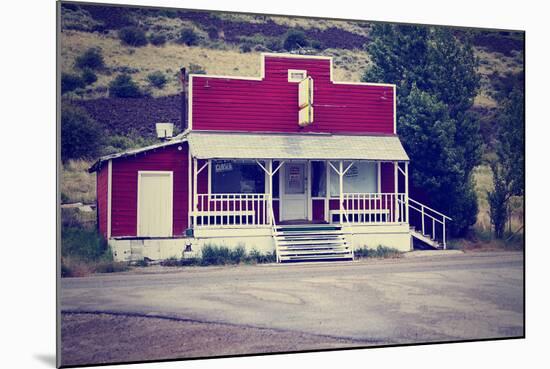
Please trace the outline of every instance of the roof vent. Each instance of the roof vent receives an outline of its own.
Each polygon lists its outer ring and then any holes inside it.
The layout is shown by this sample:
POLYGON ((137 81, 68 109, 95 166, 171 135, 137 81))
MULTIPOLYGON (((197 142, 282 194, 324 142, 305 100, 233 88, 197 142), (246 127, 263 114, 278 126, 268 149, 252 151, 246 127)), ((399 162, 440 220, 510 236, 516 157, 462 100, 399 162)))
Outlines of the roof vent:
POLYGON ((168 139, 173 137, 174 124, 172 123, 156 123, 156 129, 157 137, 160 139, 168 139))

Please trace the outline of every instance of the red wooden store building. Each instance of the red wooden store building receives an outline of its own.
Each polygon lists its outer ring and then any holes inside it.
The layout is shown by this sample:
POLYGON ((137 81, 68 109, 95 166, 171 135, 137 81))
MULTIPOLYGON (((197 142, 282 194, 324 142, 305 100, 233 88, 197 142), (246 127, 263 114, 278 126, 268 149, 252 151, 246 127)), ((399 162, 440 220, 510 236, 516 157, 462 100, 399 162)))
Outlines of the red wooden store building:
POLYGON ((158 259, 193 256, 206 244, 234 247, 242 245, 249 251, 276 252, 278 261, 353 259, 354 249, 382 245, 409 252, 415 238, 434 247, 445 247, 446 222, 451 219, 409 197, 408 174, 409 159, 396 132, 396 85, 355 82, 338 82, 333 80, 332 57, 262 53, 260 77, 189 75, 187 125, 183 133, 167 138, 155 145, 100 158, 89 170, 97 172, 97 193, 99 230, 108 239, 117 260, 158 259), (415 219, 417 230, 411 229, 409 219, 415 219))

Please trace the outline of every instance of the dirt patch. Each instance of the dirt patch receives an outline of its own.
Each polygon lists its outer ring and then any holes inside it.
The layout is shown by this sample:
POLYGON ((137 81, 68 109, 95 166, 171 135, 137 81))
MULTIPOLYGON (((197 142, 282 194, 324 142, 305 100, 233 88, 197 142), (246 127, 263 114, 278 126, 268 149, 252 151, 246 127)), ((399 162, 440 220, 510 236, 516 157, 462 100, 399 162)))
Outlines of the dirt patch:
POLYGON ((61 322, 62 352, 62 365, 77 365, 187 358, 310 350, 364 346, 369 343, 352 340, 287 331, 249 327, 235 325, 187 321, 170 319, 123 315, 79 313, 63 313, 61 322))

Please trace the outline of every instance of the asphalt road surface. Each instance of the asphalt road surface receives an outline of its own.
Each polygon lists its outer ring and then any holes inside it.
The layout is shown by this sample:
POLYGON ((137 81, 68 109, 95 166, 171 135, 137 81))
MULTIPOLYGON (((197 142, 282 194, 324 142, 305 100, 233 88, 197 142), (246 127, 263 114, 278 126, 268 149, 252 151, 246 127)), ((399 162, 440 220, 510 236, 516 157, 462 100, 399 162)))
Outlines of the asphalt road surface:
POLYGON ((340 263, 174 268, 150 267, 125 273, 63 279, 61 283, 62 332, 64 363, 105 362, 173 357, 211 356, 233 354, 300 350, 355 346, 363 346, 523 336, 524 330, 523 254, 511 252, 491 252, 430 256, 340 263), (113 343, 137 334, 131 328, 137 326, 127 319, 135 319, 163 339, 161 347, 172 347, 170 351, 152 348, 150 342, 131 341, 131 347, 143 356, 130 356, 128 347, 122 347, 120 355, 105 357, 95 355, 104 351, 100 342, 113 343), (173 347, 180 347, 183 339, 189 345, 174 352, 173 347), (237 331, 240 338, 223 340, 224 335, 235 337, 237 331), (194 335, 176 334, 177 329, 194 335), (108 329, 120 322, 120 329, 108 329), (200 347, 189 346, 195 340, 200 347), (144 346, 149 350, 143 358, 144 346))

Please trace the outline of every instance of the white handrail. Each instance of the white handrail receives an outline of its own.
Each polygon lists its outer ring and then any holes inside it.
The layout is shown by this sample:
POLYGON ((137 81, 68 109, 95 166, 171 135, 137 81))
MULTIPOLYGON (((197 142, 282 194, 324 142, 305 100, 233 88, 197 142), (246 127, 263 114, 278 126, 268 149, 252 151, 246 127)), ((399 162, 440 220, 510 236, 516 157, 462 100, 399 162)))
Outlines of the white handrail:
POLYGON ((449 220, 451 220, 453 219, 449 217, 427 206, 409 197, 409 201, 414 203, 437 214, 449 220))
POLYGON ((269 203, 269 210, 270 222, 272 230, 272 234, 274 241, 275 245, 276 261, 278 263, 280 262, 279 251, 278 239, 276 234, 277 230, 276 227, 276 223, 273 208, 273 203, 271 200, 269 203))
POLYGON ((421 223, 422 235, 426 235, 425 217, 431 218, 432 227, 431 234, 431 238, 435 240, 437 236, 436 235, 436 230, 435 223, 437 222, 442 225, 442 239, 443 249, 446 249, 446 222, 453 219, 421 203, 409 197, 409 208, 416 211, 420 213, 421 219, 421 223), (441 217, 439 220, 435 215, 428 213, 431 212, 441 217), (413 206, 411 203, 412 203, 418 206, 413 206))

